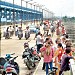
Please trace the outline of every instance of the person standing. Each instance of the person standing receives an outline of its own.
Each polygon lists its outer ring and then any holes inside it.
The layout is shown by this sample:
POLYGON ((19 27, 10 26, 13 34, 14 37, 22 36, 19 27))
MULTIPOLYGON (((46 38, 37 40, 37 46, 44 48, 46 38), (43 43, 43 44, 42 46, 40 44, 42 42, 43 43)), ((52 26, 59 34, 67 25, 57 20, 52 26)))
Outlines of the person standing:
POLYGON ((60 70, 59 75, 62 75, 63 71, 67 71, 70 70, 69 61, 70 59, 74 59, 75 61, 75 57, 69 55, 71 51, 71 49, 69 48, 67 48, 64 55, 62 57, 60 70))
POLYGON ((56 29, 56 33, 57 37, 60 37, 60 31, 58 26, 56 29))
POLYGON ((53 59, 52 61, 53 55, 52 57, 53 53, 52 50, 51 43, 47 41, 45 45, 45 46, 40 49, 41 52, 44 52, 44 61, 46 69, 46 75, 48 75, 48 70, 49 66, 47 65, 50 65, 50 69, 52 72, 53 64, 53 59))
POLYGON ((63 51, 62 44, 60 43, 58 43, 58 47, 54 54, 55 66, 58 67, 58 72, 57 70, 56 75, 59 75, 60 67, 61 58, 63 54, 64 50, 63 51))
POLYGON ((15 36, 19 35, 18 34, 18 26, 16 24, 15 31, 15 36))
POLYGON ((40 52, 40 48, 43 46, 43 38, 41 37, 41 33, 39 32, 36 39, 37 51, 38 54, 40 52))

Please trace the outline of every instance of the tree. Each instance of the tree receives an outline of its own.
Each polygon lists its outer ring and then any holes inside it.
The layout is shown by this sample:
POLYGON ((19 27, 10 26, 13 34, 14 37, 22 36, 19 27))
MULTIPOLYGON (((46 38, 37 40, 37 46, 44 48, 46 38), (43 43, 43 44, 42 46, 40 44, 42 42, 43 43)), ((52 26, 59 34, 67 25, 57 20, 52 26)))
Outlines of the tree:
POLYGON ((64 16, 63 19, 65 22, 69 19, 68 18, 67 16, 64 16))

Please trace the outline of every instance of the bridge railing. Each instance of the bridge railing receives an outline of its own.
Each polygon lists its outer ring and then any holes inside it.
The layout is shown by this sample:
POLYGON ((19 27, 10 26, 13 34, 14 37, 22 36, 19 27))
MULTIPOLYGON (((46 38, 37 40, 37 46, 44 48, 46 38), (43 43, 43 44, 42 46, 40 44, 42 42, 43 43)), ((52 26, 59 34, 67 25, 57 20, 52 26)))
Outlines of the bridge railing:
POLYGON ((70 59, 71 69, 71 75, 75 75, 75 61, 72 59, 70 59))

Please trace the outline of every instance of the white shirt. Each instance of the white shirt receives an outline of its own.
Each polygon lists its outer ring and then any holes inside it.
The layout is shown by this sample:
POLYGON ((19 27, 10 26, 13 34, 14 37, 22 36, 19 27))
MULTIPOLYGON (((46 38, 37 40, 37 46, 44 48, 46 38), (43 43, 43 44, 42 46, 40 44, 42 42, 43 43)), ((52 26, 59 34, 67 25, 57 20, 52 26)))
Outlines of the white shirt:
POLYGON ((38 35, 36 39, 38 45, 39 44, 43 44, 42 39, 44 39, 40 37, 42 36, 38 35))

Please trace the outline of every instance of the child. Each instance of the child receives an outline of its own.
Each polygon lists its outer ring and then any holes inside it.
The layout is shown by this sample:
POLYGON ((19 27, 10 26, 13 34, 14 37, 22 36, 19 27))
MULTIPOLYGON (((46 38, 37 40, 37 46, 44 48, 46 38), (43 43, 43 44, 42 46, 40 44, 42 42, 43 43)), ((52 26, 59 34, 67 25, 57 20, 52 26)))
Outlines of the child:
POLYGON ((63 71, 71 70, 70 69, 69 64, 69 60, 72 59, 74 59, 75 61, 75 58, 69 55, 69 54, 71 51, 71 49, 69 47, 68 50, 67 48, 65 52, 67 52, 62 56, 61 65, 61 66, 60 70, 59 75, 61 75, 63 71))

